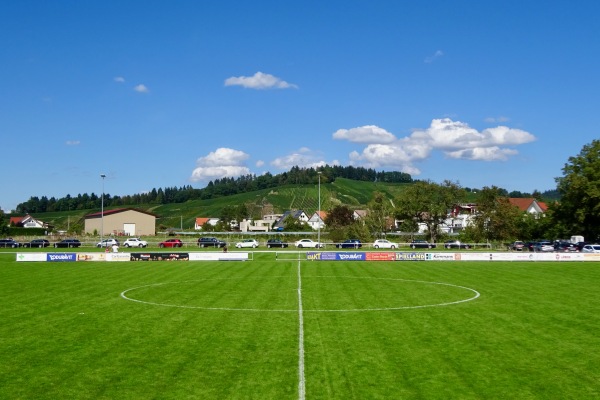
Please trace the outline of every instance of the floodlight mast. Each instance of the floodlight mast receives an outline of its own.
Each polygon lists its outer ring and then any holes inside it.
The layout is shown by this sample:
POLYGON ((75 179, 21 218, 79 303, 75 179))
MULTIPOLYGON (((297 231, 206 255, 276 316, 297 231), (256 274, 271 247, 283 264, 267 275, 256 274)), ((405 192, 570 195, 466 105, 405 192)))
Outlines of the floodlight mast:
POLYGON ((103 202, 104 196, 104 179, 106 176, 105 174, 101 174, 100 176, 102 179, 102 186, 101 205, 101 240, 100 242, 102 246, 103 242, 103 235, 104 225, 103 221, 104 211, 104 200, 103 202))
POLYGON ((321 225, 321 171, 319 171, 318 174, 318 217, 317 221, 318 227, 318 238, 317 242, 319 247, 323 247, 321 245, 320 235, 321 225))

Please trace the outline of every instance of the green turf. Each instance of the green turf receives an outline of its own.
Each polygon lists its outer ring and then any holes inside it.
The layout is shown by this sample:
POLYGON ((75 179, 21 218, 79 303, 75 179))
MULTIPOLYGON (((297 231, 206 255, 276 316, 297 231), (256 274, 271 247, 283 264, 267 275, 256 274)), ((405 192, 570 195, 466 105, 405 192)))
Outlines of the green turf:
POLYGON ((600 293, 600 270, 597 263, 435 262, 302 262, 299 282, 297 261, 276 261, 273 254, 259 254, 250 262, 16 263, 13 254, 0 254, 0 397, 4 399, 299 399, 299 302, 298 285, 301 281, 305 385, 307 399, 583 399, 600 397, 600 293), (429 307, 419 306, 450 303, 474 297, 474 292, 464 288, 474 288, 482 296, 463 303, 429 307))

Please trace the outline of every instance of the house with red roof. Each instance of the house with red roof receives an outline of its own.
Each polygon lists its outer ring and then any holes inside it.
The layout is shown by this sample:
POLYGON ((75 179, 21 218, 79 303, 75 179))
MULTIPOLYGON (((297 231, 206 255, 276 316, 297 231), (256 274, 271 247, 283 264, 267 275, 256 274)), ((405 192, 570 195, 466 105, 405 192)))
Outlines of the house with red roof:
POLYGON ((520 210, 536 217, 536 218, 543 217, 548 208, 547 204, 543 202, 539 201, 534 198, 509 198, 509 202, 520 210))

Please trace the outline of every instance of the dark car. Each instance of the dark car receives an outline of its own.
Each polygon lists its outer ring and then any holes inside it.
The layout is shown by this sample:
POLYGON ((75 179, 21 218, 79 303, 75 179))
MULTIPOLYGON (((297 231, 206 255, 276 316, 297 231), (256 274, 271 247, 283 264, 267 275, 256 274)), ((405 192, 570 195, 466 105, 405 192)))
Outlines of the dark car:
POLYGON ((514 251, 523 251, 525 248, 525 243, 521 241, 516 241, 510 244, 510 249, 514 251))
POLYGON ((360 240, 356 239, 349 239, 335 245, 338 248, 361 248, 362 244, 360 240))
POLYGON ((202 237, 198 239, 198 246, 201 247, 217 247, 221 248, 226 246, 226 242, 225 242, 213 237, 202 237))
POLYGON ((436 246, 436 244, 427 242, 426 240, 414 240, 410 243, 410 247, 413 249, 420 248, 429 248, 427 249, 435 248, 436 246))
POLYGON ((64 239, 59 242, 55 243, 54 242, 54 247, 57 248, 76 248, 81 246, 81 242, 77 239, 64 239))
POLYGON ((286 248, 290 245, 289 244, 278 239, 269 239, 266 244, 267 248, 286 248))
POLYGON ((23 244, 23 247, 27 247, 32 248, 36 247, 39 248, 48 247, 50 244, 48 240, 44 239, 34 239, 29 242, 23 244))
POLYGON ((172 248, 177 247, 181 247, 183 246, 183 242, 179 239, 169 239, 159 243, 158 246, 161 248, 171 247, 172 248))
POLYGON ((7 248, 17 248, 21 246, 21 244, 17 242, 12 239, 0 239, 0 247, 7 248))
POLYGON ((554 250, 557 252, 578 252, 580 251, 576 244, 566 241, 556 241, 554 244, 554 250))

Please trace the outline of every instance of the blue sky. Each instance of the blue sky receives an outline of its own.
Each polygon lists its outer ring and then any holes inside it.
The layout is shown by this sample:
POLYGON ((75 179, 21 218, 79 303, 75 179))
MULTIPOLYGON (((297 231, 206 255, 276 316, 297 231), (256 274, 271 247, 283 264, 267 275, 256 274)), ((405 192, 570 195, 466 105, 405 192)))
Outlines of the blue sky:
POLYGON ((595 113, 599 110, 600 26, 597 22, 599 2, 469 1, 173 1, 25 1, 4 2, 0 8, 0 123, 3 174, 0 207, 8 212, 32 196, 60 197, 85 193, 134 194, 157 188, 190 185, 201 189, 211 179, 244 174, 281 173, 296 165, 304 167, 332 164, 364 166, 387 171, 404 171, 419 179, 458 181, 464 187, 494 186, 526 192, 553 189, 565 163, 598 136, 595 113))

